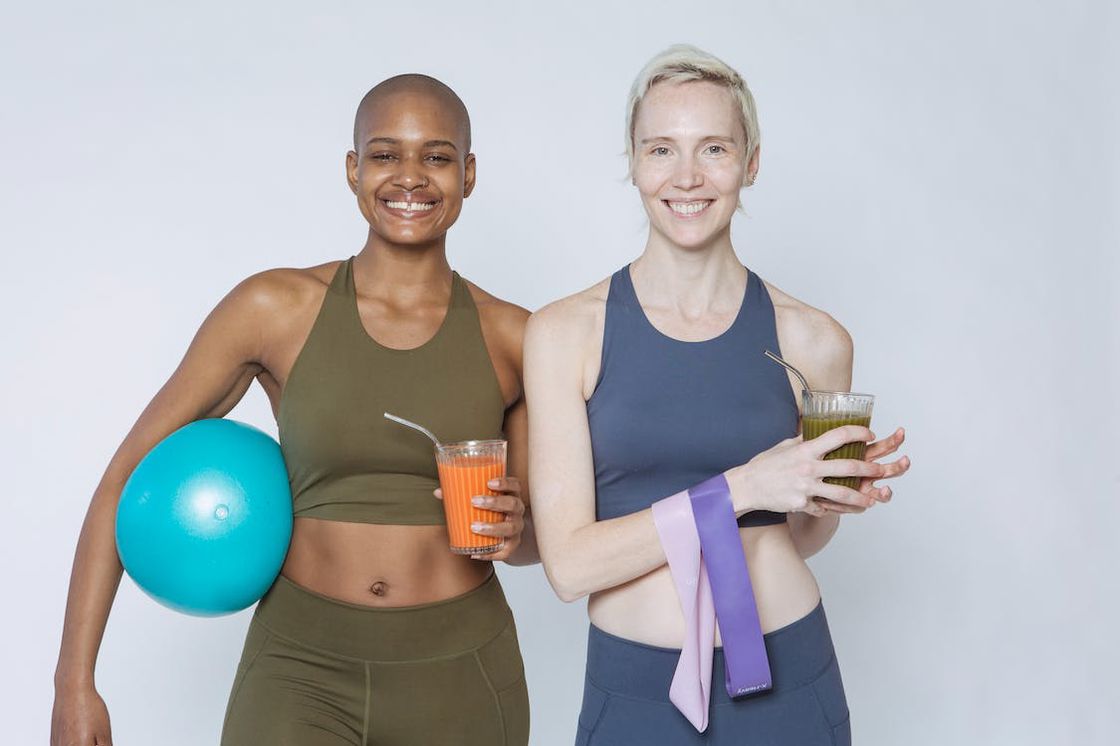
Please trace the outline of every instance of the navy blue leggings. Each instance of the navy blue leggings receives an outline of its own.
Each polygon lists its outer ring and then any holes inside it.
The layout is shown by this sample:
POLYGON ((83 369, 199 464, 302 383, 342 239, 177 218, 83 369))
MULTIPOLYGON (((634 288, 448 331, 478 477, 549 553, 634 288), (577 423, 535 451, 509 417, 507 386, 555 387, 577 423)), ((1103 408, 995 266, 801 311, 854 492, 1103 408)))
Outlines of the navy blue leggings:
POLYGON ((849 712, 823 605, 819 604, 809 615, 764 636, 773 678, 773 690, 731 701, 724 687, 725 667, 721 648, 715 652, 709 725, 705 733, 698 733, 668 699, 669 688, 680 650, 649 646, 608 634, 592 625, 589 634, 585 690, 575 746, 690 746, 697 743, 715 746, 850 746, 849 712))

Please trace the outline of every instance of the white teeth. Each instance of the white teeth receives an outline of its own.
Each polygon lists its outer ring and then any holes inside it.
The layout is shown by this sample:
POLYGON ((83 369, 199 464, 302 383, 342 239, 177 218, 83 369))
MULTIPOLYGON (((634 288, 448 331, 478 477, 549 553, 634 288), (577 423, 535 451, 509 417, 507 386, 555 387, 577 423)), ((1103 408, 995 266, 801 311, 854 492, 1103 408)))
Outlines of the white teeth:
POLYGON ((699 213, 711 203, 710 199, 705 201, 687 202, 668 202, 669 206, 675 213, 683 215, 690 215, 699 213))
POLYGON ((435 207, 435 203, 419 203, 403 202, 385 201, 389 208, 413 212, 432 210, 435 207))

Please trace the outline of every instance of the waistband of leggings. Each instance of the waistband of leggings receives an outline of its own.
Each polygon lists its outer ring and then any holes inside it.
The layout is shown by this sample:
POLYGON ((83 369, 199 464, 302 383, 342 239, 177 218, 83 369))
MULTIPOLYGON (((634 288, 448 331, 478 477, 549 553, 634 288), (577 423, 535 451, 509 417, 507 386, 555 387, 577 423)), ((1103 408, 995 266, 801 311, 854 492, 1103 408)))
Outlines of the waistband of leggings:
MULTIPOLYGON (((593 684, 610 693, 641 699, 667 703, 670 684, 680 655, 680 649, 653 646, 612 635, 591 624, 588 642, 587 676, 593 684)), ((771 670, 774 690, 794 689, 817 678, 831 662, 834 656, 834 649, 823 605, 819 603, 809 614, 785 626, 763 635, 771 670)), ((725 686, 725 664, 722 648, 716 648, 713 663, 711 703, 715 705, 730 702, 725 686)))
POLYGON ((257 606, 254 619, 272 632, 298 643, 340 656, 375 661, 402 661, 451 656, 476 649, 497 636, 512 622, 512 616, 496 573, 487 580, 464 594, 432 603, 403 607, 369 607, 340 601, 314 592, 280 576, 257 606))

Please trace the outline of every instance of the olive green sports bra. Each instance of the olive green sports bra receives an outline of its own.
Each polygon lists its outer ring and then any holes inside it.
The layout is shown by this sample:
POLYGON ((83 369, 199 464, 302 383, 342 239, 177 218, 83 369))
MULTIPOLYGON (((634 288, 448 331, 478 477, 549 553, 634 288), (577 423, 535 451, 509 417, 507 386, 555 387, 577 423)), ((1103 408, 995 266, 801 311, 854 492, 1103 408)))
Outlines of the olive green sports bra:
POLYGON ((432 494, 439 482, 432 444, 423 434, 383 418, 386 411, 425 425, 444 441, 503 438, 504 398, 484 342, 478 313, 465 281, 453 272, 451 299, 444 321, 430 341, 414 349, 398 350, 379 345, 364 329, 358 311, 351 258, 340 265, 323 300, 318 316, 285 384, 278 410, 279 437, 291 485, 295 516, 374 524, 429 525, 445 523, 441 504, 432 494))

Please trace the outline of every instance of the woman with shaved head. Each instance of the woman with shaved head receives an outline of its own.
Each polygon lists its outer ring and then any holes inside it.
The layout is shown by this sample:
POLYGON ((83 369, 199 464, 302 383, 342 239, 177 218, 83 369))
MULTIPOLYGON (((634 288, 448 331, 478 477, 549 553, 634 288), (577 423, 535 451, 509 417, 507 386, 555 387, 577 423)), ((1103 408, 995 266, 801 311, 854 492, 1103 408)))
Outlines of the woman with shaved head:
POLYGON ((902 430, 868 447, 866 460, 822 460, 822 455, 846 442, 874 438, 864 427, 839 428, 807 443, 799 437, 799 385, 763 353, 780 353, 804 372, 813 388, 847 392, 852 374, 852 339, 834 319, 763 281, 739 261, 731 240, 731 223, 743 188, 754 184, 759 165, 759 132, 753 97, 740 75, 723 61, 694 47, 678 46, 654 57, 635 79, 627 109, 626 143, 632 179, 648 217, 650 230, 643 254, 604 282, 534 313, 526 337, 526 385, 531 411, 531 459, 536 525, 544 568, 559 597, 569 601, 590 595, 587 670, 576 744, 604 746, 784 744, 800 746, 848 743, 848 707, 817 583, 804 560, 828 543, 842 514, 855 514, 891 498, 891 489, 873 481, 903 474, 909 462, 878 463, 902 443, 902 430), (860 490, 822 482, 822 478, 859 475, 860 490))
POLYGON ((348 259, 301 269, 273 269, 248 277, 230 292, 203 323, 177 370, 147 407, 115 455, 91 502, 76 553, 56 680, 52 733, 53 746, 109 744, 109 714, 92 681, 96 654, 122 571, 113 541, 114 511, 124 483, 141 458, 164 437, 193 420, 226 415, 256 379, 271 400, 292 489, 295 516, 291 544, 278 579, 256 608, 229 700, 221 743, 331 746, 376 744, 527 744, 528 697, 513 619, 491 564, 497 560, 520 564, 536 561, 535 543, 525 525, 526 411, 521 389, 521 342, 527 311, 489 295, 451 270, 446 255, 446 235, 476 183, 467 109, 451 88, 428 76, 406 75, 385 80, 363 97, 355 118, 354 147, 346 156, 346 178, 370 227, 363 248, 348 259), (421 422, 447 440, 507 438, 510 475, 489 484, 499 496, 482 498, 482 506, 504 513, 505 521, 475 526, 476 533, 505 540, 499 552, 471 557, 450 553, 431 445, 424 436, 384 419, 386 410, 421 422))

